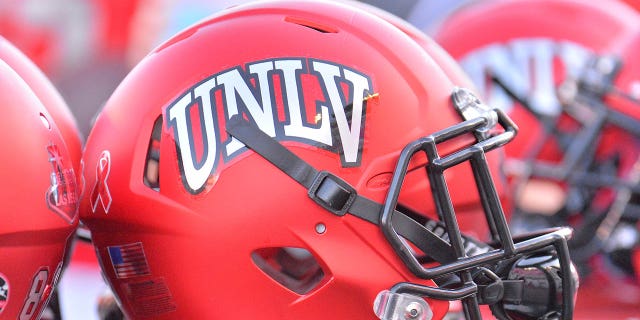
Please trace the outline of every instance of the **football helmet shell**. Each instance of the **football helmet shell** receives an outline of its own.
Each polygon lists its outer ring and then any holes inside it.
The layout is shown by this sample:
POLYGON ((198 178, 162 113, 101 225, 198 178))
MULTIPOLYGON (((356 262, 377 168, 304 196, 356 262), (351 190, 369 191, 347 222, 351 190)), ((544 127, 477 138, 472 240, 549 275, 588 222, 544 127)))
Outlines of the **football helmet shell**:
POLYGON ((429 55, 443 70, 450 79, 459 86, 467 88, 474 88, 473 83, 461 69, 458 63, 439 45, 431 38, 414 26, 405 20, 387 11, 375 6, 360 1, 352 0, 342 0, 341 2, 364 10, 384 20, 399 29, 422 47, 429 55))
POLYGON ((0 36, 0 58, 12 68, 23 79, 45 107, 55 122, 64 138, 75 172, 80 172, 80 161, 82 153, 82 139, 74 116, 69 108, 60 94, 43 72, 24 54, 6 39, 0 36))
POLYGON ((624 0, 622 1, 636 10, 640 10, 640 1, 636 0, 624 0))
POLYGON ((72 162, 63 137, 56 125, 54 119, 25 81, 4 60, 0 59, 0 92, 3 97, 3 116, 0 122, 11 134, 0 140, 3 151, 0 155, 1 175, 6 187, 0 196, 4 208, 2 212, 3 222, 0 226, 0 279, 0 316, 15 319, 38 319, 49 299, 62 270, 63 264, 68 256, 75 229, 78 223, 77 210, 79 192, 72 162))
MULTIPOLYGON (((462 300, 472 318, 479 317, 477 291, 470 269, 499 283, 487 267, 503 260, 506 274, 515 261, 553 245, 562 264, 562 303, 553 302, 570 318, 573 287, 564 229, 516 244, 511 239, 485 154, 512 139, 517 127, 502 113, 486 107, 467 91, 458 88, 425 50, 395 27, 372 15, 338 3, 275 1, 233 7, 188 28, 154 50, 137 65, 108 100, 88 138, 83 158, 88 191, 81 205, 81 219, 89 228, 104 274, 129 318, 152 317, 156 319, 254 317, 281 319, 325 319, 329 311, 336 318, 388 319, 406 302, 411 313, 441 319, 448 310, 448 300, 462 300), (453 206, 462 218, 466 210, 484 209, 493 238, 501 243, 494 248, 461 236, 453 206), (476 177, 477 196, 450 195, 446 186, 467 175, 476 177), (438 276, 447 276, 449 287, 435 285, 438 276), (422 189, 424 197, 412 196, 422 189)), ((489 294, 481 299, 496 304, 500 297, 489 294)))

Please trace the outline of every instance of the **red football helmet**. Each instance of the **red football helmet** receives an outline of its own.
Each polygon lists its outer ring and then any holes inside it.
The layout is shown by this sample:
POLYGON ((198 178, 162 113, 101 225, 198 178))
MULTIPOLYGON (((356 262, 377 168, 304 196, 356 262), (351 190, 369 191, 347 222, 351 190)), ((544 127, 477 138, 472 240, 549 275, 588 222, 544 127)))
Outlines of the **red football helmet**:
MULTIPOLYGON (((602 108, 596 112, 578 102, 586 95, 602 102, 602 94, 594 95, 592 82, 607 84, 618 70, 615 60, 595 57, 610 52, 612 45, 630 37, 640 26, 640 17, 636 11, 619 1, 586 2, 565 0, 521 1, 494 1, 480 2, 463 7, 446 21, 435 35, 436 40, 458 60, 486 97, 490 105, 505 109, 522 129, 518 138, 506 148, 508 161, 506 168, 516 188, 516 206, 519 211, 536 214, 524 214, 525 224, 534 225, 532 218, 541 219, 542 223, 567 224, 576 227, 576 234, 570 244, 573 248, 572 257, 583 263, 593 254, 591 242, 594 232, 614 203, 616 171, 626 171, 637 159, 636 140, 631 132, 638 129, 638 124, 610 125, 611 119, 606 119, 602 108)), ((637 107, 627 105, 620 107, 637 115, 637 107)))
POLYGON ((4 60, 4 54, 0 60, 0 92, 3 98, 3 116, 0 120, 2 127, 12 133, 0 141, 3 151, 0 155, 0 175, 7 186, 0 196, 3 206, 3 222, 0 226, 0 295, 0 314, 1 318, 24 319, 38 319, 49 299, 59 277, 78 223, 77 210, 79 191, 76 185, 76 178, 70 157, 63 137, 55 124, 54 119, 25 81, 4 60))
POLYGON ((70 160, 76 172, 80 172, 80 162, 82 151, 82 142, 74 116, 60 94, 50 81, 30 59, 8 41, 0 35, 0 59, 10 66, 27 84, 47 110, 55 122, 62 135, 68 150, 70 156, 70 160))
POLYGON ((89 228, 105 276, 128 317, 163 319, 229 318, 304 319, 401 319, 442 319, 451 300, 462 300, 468 318, 479 319, 479 304, 488 304, 500 319, 512 316, 537 317, 548 314, 571 318, 576 281, 566 247, 567 228, 541 232, 514 243, 500 204, 501 188, 496 188, 491 173, 498 159, 485 153, 506 144, 518 129, 503 112, 485 106, 468 90, 458 88, 428 53, 396 28, 373 15, 340 3, 277 1, 238 6, 215 15, 173 37, 142 60, 108 100, 87 141, 84 156, 87 190, 81 205, 81 218, 89 228), (460 233, 459 220, 481 209, 493 240, 490 245, 460 233), (450 186, 469 179, 474 176, 474 196, 451 193, 450 186), (239 310, 226 309, 249 297, 253 299, 239 310), (531 292, 530 282, 540 286, 531 292))

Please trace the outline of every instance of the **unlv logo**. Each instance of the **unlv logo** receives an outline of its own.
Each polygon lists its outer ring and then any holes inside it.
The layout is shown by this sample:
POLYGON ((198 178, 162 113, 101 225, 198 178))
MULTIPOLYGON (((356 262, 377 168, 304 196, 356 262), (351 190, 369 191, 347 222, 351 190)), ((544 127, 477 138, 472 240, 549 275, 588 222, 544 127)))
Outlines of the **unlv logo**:
POLYGON ((576 76, 585 63, 591 53, 590 50, 578 44, 566 41, 556 41, 544 38, 515 39, 505 44, 492 44, 478 49, 468 54, 460 60, 460 64, 478 87, 485 95, 489 105, 508 111, 513 106, 513 102, 501 88, 487 79, 489 75, 486 73, 491 72, 517 94, 528 99, 533 109, 539 113, 553 115, 560 112, 560 105, 556 93, 556 85, 567 76, 576 76))
POLYGON ((77 197, 76 178, 74 170, 66 165, 57 145, 50 143, 46 148, 52 168, 50 179, 51 186, 46 193, 46 199, 48 207, 70 224, 74 222, 77 212, 77 205, 78 201, 77 197))
POLYGON ((173 131, 185 188, 195 194, 203 190, 210 175, 216 171, 220 162, 226 162, 246 150, 243 144, 225 133, 223 126, 226 119, 239 114, 254 122, 261 130, 280 141, 297 141, 327 149, 340 155, 342 167, 352 167, 360 164, 365 123, 366 99, 372 92, 371 80, 368 76, 350 68, 326 61, 302 58, 290 58, 261 61, 249 64, 243 69, 238 66, 211 76, 190 88, 166 108, 167 127, 173 131))

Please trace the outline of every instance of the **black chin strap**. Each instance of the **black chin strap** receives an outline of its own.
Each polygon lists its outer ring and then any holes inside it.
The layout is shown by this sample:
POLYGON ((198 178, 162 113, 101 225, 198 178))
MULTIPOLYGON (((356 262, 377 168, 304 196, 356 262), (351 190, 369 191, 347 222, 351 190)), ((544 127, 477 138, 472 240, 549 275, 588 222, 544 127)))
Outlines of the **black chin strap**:
MULTIPOLYGON (((383 206, 367 198, 357 194, 356 190, 345 181, 327 171, 319 171, 286 148, 277 141, 263 132, 259 128, 237 114, 227 121, 226 131, 307 189, 309 197, 321 206, 336 215, 343 216, 347 213, 375 224, 379 225, 383 206)), ((437 224, 430 229, 420 224, 403 213, 395 210, 392 221, 397 233, 412 243, 430 257, 439 263, 443 264, 455 261, 456 257, 449 243, 434 232, 439 229, 437 224)), ((479 247, 486 246, 465 237, 465 245, 477 251, 479 247)))

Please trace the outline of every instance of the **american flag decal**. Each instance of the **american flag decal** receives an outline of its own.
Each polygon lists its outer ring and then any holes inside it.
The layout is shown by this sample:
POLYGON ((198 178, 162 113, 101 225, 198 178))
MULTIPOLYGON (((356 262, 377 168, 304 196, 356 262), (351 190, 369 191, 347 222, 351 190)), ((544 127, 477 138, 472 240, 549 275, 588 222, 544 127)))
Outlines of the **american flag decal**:
POLYGON ((115 273, 118 278, 127 278, 131 277, 149 275, 150 271, 144 252, 143 247, 141 242, 117 246, 111 246, 107 247, 109 254, 115 273))

